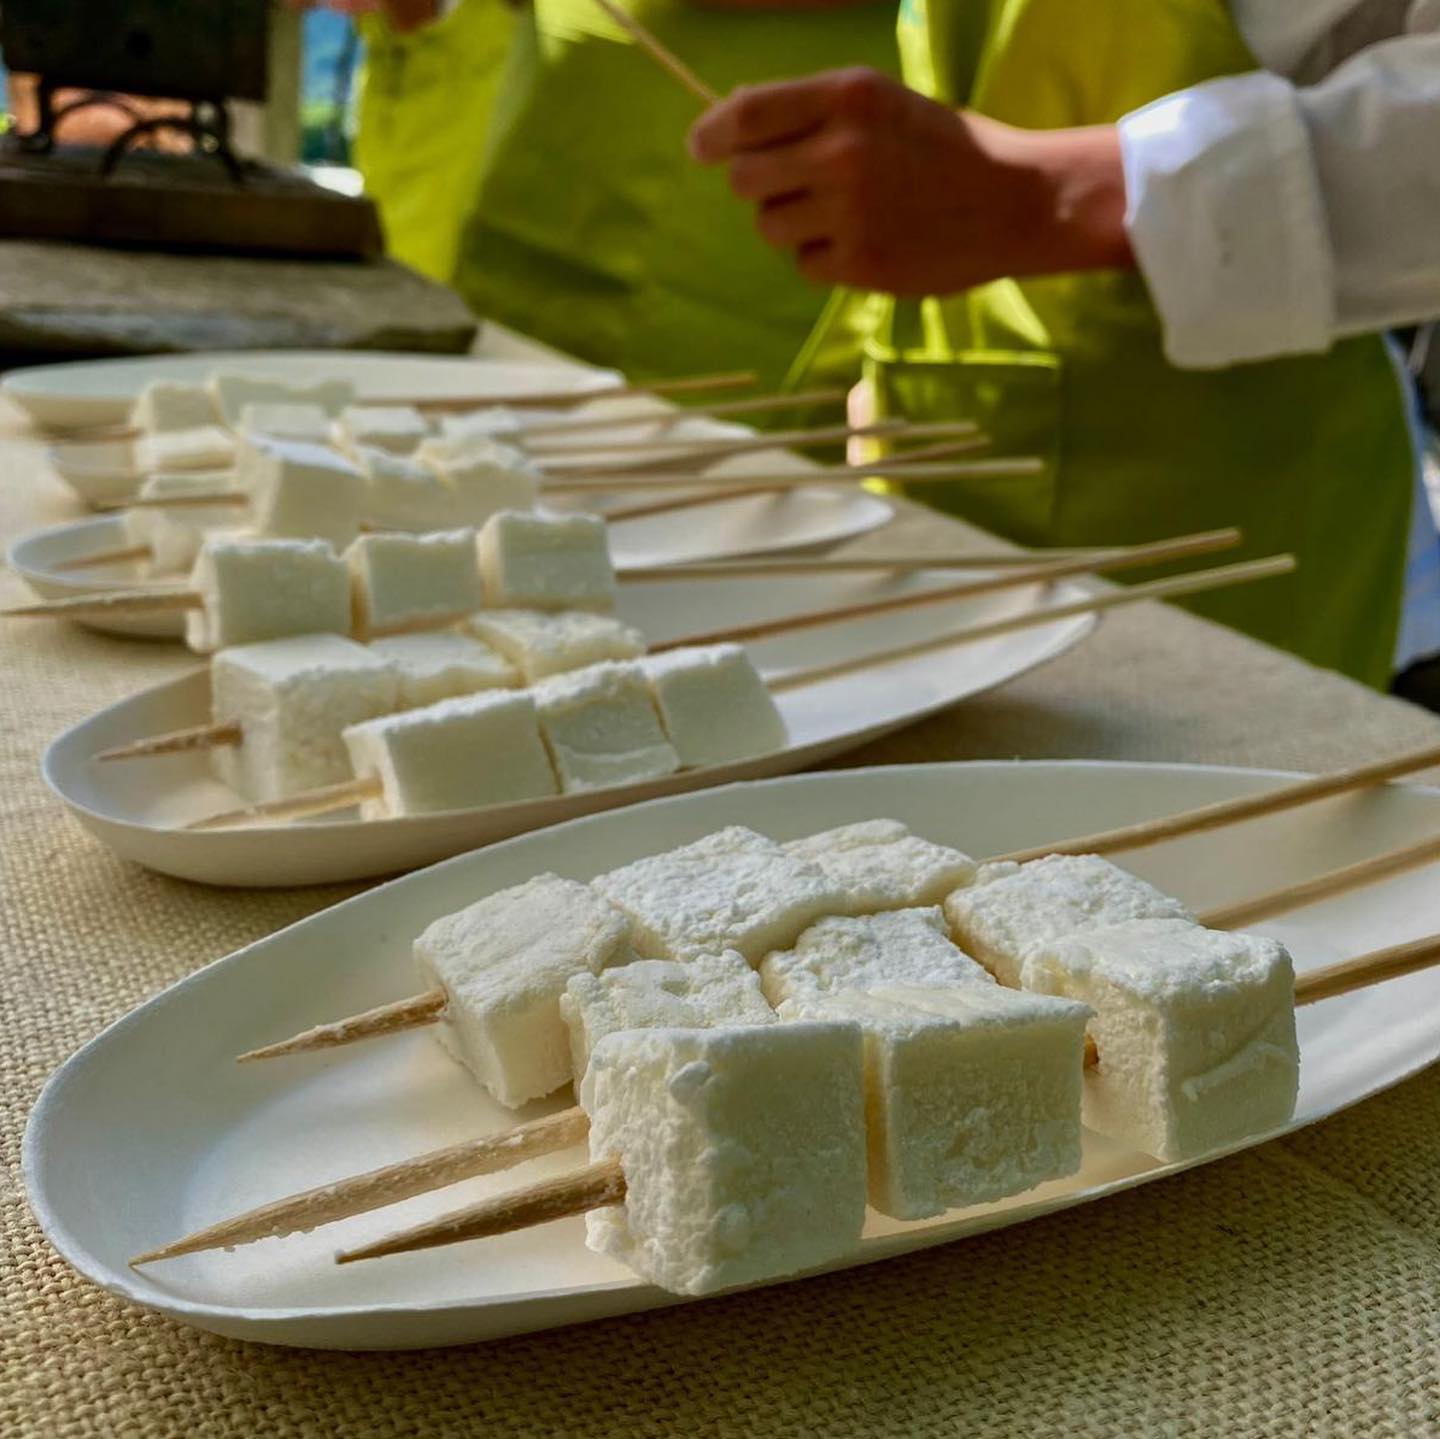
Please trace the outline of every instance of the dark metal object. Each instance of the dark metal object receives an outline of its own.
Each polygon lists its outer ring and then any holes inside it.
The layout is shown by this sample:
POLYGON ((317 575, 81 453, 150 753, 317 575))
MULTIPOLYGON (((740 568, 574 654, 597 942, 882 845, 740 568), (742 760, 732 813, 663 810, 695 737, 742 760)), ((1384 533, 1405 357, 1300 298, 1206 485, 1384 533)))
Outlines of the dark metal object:
POLYGON ((267 76, 267 0, 5 0, 0 10, 0 45, 8 71, 37 73, 52 85, 199 101, 235 98, 256 101, 265 99, 267 76))

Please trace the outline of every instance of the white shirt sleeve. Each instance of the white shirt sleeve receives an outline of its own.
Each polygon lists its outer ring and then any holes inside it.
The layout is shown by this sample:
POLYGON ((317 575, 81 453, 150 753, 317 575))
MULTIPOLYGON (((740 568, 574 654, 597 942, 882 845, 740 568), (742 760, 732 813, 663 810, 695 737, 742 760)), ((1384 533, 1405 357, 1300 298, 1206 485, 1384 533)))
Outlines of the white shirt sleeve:
MULTIPOLYGON (((1365 47, 1313 86, 1301 88, 1279 74, 1262 71, 1211 81, 1161 99, 1125 117, 1120 124, 1130 239, 1163 325, 1167 358, 1182 368, 1209 368, 1288 354, 1322 351, 1342 336, 1440 316, 1440 33, 1410 34, 1365 47)), ((1410 26, 1437 23, 1429 1, 1410 7, 1410 26)), ((1286 34, 1287 59, 1304 49, 1303 37, 1286 34)))

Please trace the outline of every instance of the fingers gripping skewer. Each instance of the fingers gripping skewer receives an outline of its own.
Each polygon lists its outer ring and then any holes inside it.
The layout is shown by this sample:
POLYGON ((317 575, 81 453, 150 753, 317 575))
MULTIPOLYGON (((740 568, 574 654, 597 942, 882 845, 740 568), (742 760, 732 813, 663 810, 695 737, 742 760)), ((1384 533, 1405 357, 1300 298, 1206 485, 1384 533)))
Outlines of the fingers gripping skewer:
MULTIPOLYGON (((625 1193, 624 1174, 615 1160, 602 1160, 567 1176, 495 1197, 362 1247, 337 1254, 338 1264, 399 1254, 506 1233, 621 1202, 625 1193)), ((1431 937, 1379 950, 1303 976, 1296 983, 1295 1003, 1303 1006, 1418 971, 1440 962, 1440 937, 1431 937)), ((1086 1064, 1093 1065, 1101 1060, 1087 1044, 1086 1064)))

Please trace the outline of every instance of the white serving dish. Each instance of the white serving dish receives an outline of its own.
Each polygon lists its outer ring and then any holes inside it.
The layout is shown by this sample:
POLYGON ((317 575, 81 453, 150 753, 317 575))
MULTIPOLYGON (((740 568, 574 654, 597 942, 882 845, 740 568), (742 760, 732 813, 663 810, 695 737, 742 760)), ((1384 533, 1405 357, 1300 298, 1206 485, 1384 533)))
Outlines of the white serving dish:
POLYGON ((10 370, 0 382, 0 392, 20 406, 37 425, 58 430, 125 423, 137 394, 153 379, 199 382, 216 370, 256 374, 301 383, 320 376, 350 379, 363 402, 384 403, 404 399, 474 399, 478 404, 496 396, 573 389, 577 394, 616 384, 616 373, 562 361, 493 360, 399 352, 328 350, 306 351, 255 351, 155 355, 30 366, 10 370))
MULTIPOLYGON (((22 1156, 30 1201, 51 1242, 78 1271, 109 1291, 184 1323, 242 1340, 330 1348, 409 1348, 468 1343, 654 1308, 677 1301, 584 1247, 579 1218, 496 1239, 337 1268, 334 1252, 582 1162, 577 1149, 304 1234, 130 1270, 127 1256, 262 1201, 513 1124, 423 1032, 254 1066, 236 1066, 228 1056, 310 1025, 414 992, 408 942, 430 919, 547 869, 580 879, 737 822, 784 839, 867 816, 894 815, 928 836, 984 855, 1263 790, 1283 780, 1277 773, 1192 766, 1035 762, 934 765, 860 770, 730 786, 577 821, 459 857, 336 906, 198 971, 113 1025, 56 1071, 32 1113, 22 1156)), ((1440 791, 1394 786, 1138 852, 1127 864, 1199 907, 1256 893, 1423 836, 1440 827, 1440 791)), ((1299 1010, 1302 1075, 1295 1130, 1404 1080, 1440 1056, 1440 970, 1432 970, 1299 1010)), ((838 1270, 1042 1216, 1166 1176, 1177 1170, 1089 1135, 1080 1173, 1008 1200, 904 1226, 872 1215, 862 1245, 838 1270)), ((1422 870, 1261 926, 1290 944, 1301 971, 1440 929, 1440 887, 1422 870)), ((568 1090, 519 1118, 569 1103, 568 1090)))
MULTIPOLYGON (((208 667, 121 701, 65 732, 46 751, 42 770, 53 791, 94 835, 121 856, 175 876, 223 885, 278 886, 356 879, 408 870, 483 844, 580 815, 653 797, 803 769, 1016 676, 1079 643, 1095 620, 1080 616, 855 672, 778 695, 792 738, 787 749, 754 760, 680 773, 658 781, 524 803, 373 822, 334 816, 298 823, 195 832, 176 826, 242 803, 211 776, 206 756, 196 752, 99 765, 91 757, 103 749, 152 735, 210 722, 208 667)), ((741 578, 621 585, 620 613, 655 643, 734 625, 957 582, 954 574, 923 572, 911 576, 833 575, 771 579, 762 585, 741 578)), ((1072 585, 1030 586, 770 638, 747 646, 770 679, 813 666, 868 655, 974 623, 1076 598, 1085 592, 1072 585)))

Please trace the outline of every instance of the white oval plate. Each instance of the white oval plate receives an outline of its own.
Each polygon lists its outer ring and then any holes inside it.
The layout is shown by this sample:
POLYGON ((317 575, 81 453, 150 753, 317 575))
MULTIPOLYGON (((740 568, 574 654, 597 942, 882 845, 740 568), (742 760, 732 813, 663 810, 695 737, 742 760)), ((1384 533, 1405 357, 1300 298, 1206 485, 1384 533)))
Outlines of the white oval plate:
POLYGON ((574 388, 577 394, 616 383, 616 373, 567 362, 531 362, 397 352, 328 350, 308 351, 256 351, 156 355, 33 366, 11 370, 0 382, 0 392, 16 403, 40 426, 61 429, 125 423, 137 394, 153 379, 199 382, 216 370, 256 374, 297 383, 315 379, 318 374, 350 379, 365 402, 382 403, 404 398, 474 399, 479 403, 496 396, 574 388))
MULTIPOLYGON (((851 486, 801 488, 781 495, 748 496, 707 506, 702 510, 684 510, 616 522, 611 530, 611 554, 618 569, 748 555, 821 549, 881 527, 893 517, 893 506, 882 496, 851 486)), ((42 599, 62 599, 140 587, 135 567, 126 564, 74 570, 56 569, 62 563, 125 546, 122 521, 118 515, 81 520, 32 533, 11 546, 6 561, 42 599)), ((180 640, 184 634, 182 615, 152 614, 86 620, 79 623, 102 633, 180 640)))
MULTIPOLYGON (((206 757, 198 752, 99 765, 91 757, 104 748, 210 721, 208 667, 121 701, 65 732, 46 751, 42 768, 49 786, 91 832, 122 857, 179 877, 228 886, 285 886, 357 879, 414 869, 470 848, 582 815, 663 795, 803 769, 1022 673, 1078 643, 1095 621, 1085 615, 868 669, 779 695, 792 740, 788 748, 754 760, 681 772, 662 780, 516 804, 376 821, 329 817, 307 822, 206 831, 177 829, 191 819, 237 807, 242 801, 211 776, 206 757)), ((903 579, 851 576, 775 579, 762 586, 741 579, 622 585, 620 613, 657 644, 669 638, 903 591, 954 583, 954 576, 928 572, 903 579)), ((868 654, 974 622, 1077 598, 1083 591, 1066 585, 1013 590, 771 638, 747 646, 766 677, 868 654)))
MULTIPOLYGON (((236 1066, 227 1057, 309 1025, 411 993, 410 940, 429 920, 547 869, 582 879, 729 824, 745 824, 782 839, 869 816, 896 816, 927 836, 985 855, 1265 789, 1281 781, 1277 773, 1184 766, 1028 762, 893 767, 740 784, 577 821, 478 851, 352 899, 198 971, 113 1025, 58 1069, 35 1106, 24 1142, 24 1168, 31 1204, 52 1243, 78 1271, 111 1292, 197 1327, 240 1339, 323 1348, 411 1348, 479 1341, 683 1302, 642 1283, 617 1263, 586 1250, 579 1218, 491 1240, 337 1268, 333 1252, 583 1162, 577 1149, 304 1234, 131 1270, 127 1256, 268 1199, 514 1124, 518 1116, 495 1105, 422 1032, 264 1065, 236 1066)), ((1435 832, 1440 825, 1440 791, 1396 786, 1139 852, 1134 870, 1199 907, 1252 894, 1435 832)), ((1402 1080, 1440 1057, 1440 969, 1301 1009, 1302 1086, 1291 1130, 1314 1122, 1402 1080)), ((1015 1198, 904 1226, 872 1215, 860 1249, 832 1269, 850 1267, 1030 1219, 1176 1172, 1088 1133, 1081 1172, 1015 1198)), ((1440 892, 1432 873, 1416 872, 1261 927, 1290 943, 1301 971, 1440 929, 1440 892)), ((569 1103, 568 1091, 518 1117, 569 1103)))

